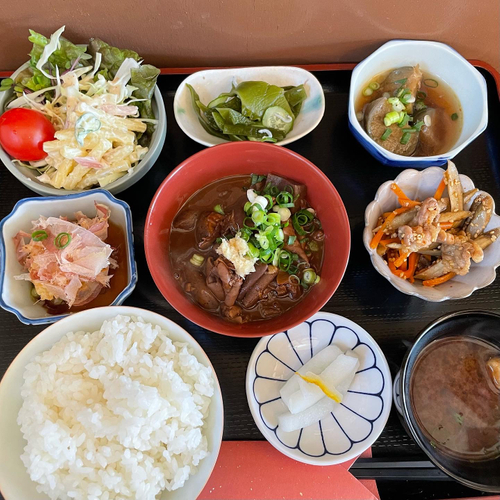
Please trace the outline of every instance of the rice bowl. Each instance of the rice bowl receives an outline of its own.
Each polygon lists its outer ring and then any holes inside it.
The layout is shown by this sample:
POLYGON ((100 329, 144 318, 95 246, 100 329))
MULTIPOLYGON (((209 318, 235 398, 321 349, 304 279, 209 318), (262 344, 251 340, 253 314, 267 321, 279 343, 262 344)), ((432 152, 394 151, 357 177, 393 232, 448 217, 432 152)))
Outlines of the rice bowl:
POLYGON ((5 466, 0 473, 0 487, 6 500, 17 498, 86 499, 195 499, 206 482, 216 461, 222 435, 222 401, 215 373, 198 345, 180 327, 156 314, 131 307, 107 307, 82 312, 51 326, 29 344, 12 364, 0 385, 0 403, 4 411, 0 419, 0 459, 5 466), (26 441, 11 427, 16 418, 26 441), (12 463, 7 466, 6 449, 12 463), (20 389, 16 396, 14 385, 20 389), (26 481, 28 474, 34 482, 26 481), (16 458, 22 454, 22 462, 16 458))

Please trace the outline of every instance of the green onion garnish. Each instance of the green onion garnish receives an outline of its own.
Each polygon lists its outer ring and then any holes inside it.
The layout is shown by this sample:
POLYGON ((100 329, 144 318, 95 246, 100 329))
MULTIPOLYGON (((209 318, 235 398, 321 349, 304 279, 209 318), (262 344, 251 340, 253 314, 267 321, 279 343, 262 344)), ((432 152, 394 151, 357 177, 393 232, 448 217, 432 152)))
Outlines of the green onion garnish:
POLYGON ((373 93, 373 88, 372 90, 369 86, 365 88, 362 93, 363 93, 363 96, 367 97, 372 95, 373 93))
POLYGON ((248 253, 250 257, 255 258, 259 258, 259 251, 252 243, 248 243, 248 247, 249 249, 248 253))
POLYGON ((262 175, 252 174, 251 177, 251 186, 252 186, 260 182, 266 178, 266 176, 262 175))
POLYGON ((294 199, 292 194, 286 191, 281 191, 276 197, 276 203, 281 207, 285 206, 286 205, 293 204, 294 199))
POLYGON ((220 204, 216 204, 218 205, 214 206, 213 210, 218 213, 222 215, 225 215, 225 213, 221 205, 220 204))
POLYGON ((422 110, 427 108, 427 107, 423 101, 416 101, 415 106, 415 110, 418 111, 422 110))
POLYGON ((405 132, 402 136, 401 140, 400 141, 401 144, 405 145, 409 142, 411 135, 411 133, 407 132, 405 132))
POLYGON ((424 85, 430 88, 437 88, 439 84, 437 80, 429 78, 423 81, 424 85))
POLYGON ((248 214, 248 213, 252 206, 252 203, 248 201, 249 202, 246 202, 243 209, 244 209, 244 212, 248 214))
POLYGON ((401 117, 399 113, 400 112, 393 111, 388 113, 387 113, 384 118, 384 123, 387 128, 391 125, 395 123, 399 123, 401 117))
POLYGON ((216 237, 216 243, 218 244, 222 243, 222 238, 218 237, 217 239, 216 237))
POLYGON ((202 265, 204 261, 204 257, 200 255, 195 253, 191 258, 190 261, 190 263, 198 267, 199 267, 202 265))
POLYGON ((314 216, 312 213, 307 210, 303 209, 295 213, 292 218, 292 223, 295 230, 300 236, 302 236, 311 231, 307 231, 302 227, 309 224, 313 220, 314 216))
POLYGON ((313 240, 308 245, 308 246, 312 252, 317 252, 319 250, 319 246, 317 242, 313 240))
POLYGON ((251 218, 255 225, 257 225, 257 226, 263 223, 266 217, 266 213, 264 211, 260 210, 256 210, 252 213, 251 218))
POLYGON ((314 284, 317 277, 317 275, 313 268, 308 268, 303 272, 302 281, 303 284, 309 286, 314 284))
POLYGON ((70 243, 72 239, 71 235, 69 233, 65 232, 60 232, 56 237, 54 241, 55 246, 60 249, 63 249, 67 247, 70 243))
POLYGON ((407 126, 408 122, 409 122, 411 117, 405 112, 404 113, 403 118, 398 125, 401 128, 403 128, 407 126))
POLYGON ((427 94, 426 93, 422 91, 418 91, 417 94, 417 98, 421 99, 425 99, 427 96, 427 94))
POLYGON ((370 88, 375 91, 376 89, 377 91, 380 87, 380 84, 377 82, 372 82, 369 84, 369 88, 370 88))
POLYGON ((387 138, 391 135, 392 131, 390 128, 386 128, 385 132, 382 134, 381 139, 383 141, 387 140, 387 138))
POLYGON ((295 242, 297 238, 294 234, 293 236, 289 236, 288 239, 288 245, 293 245, 294 241, 295 242))
POLYGON ((272 212, 273 213, 268 213, 266 217, 265 216, 265 221, 267 224, 274 225, 279 225, 281 221, 280 216, 278 213, 272 212))
POLYGON ((37 230, 32 233, 31 236, 34 241, 41 241, 45 240, 48 236, 48 233, 44 230, 37 230))
POLYGON ((392 83, 394 83, 399 85, 403 85, 406 84, 407 80, 407 78, 402 78, 404 79, 397 80, 392 83))
POLYGON ((419 132, 424 125, 424 121, 422 120, 418 120, 413 126, 412 128, 419 132))
POLYGON ((454 121, 458 119, 458 115, 457 113, 453 113, 451 116, 451 119, 454 121))

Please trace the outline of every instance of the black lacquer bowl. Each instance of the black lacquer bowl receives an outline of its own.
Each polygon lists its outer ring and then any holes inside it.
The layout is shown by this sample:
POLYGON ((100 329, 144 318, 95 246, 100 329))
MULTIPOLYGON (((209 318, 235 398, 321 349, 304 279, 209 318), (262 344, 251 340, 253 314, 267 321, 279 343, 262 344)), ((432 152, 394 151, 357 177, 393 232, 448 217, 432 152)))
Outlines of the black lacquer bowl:
MULTIPOLYGON (((483 340, 496 347, 500 350, 500 315, 481 311, 470 310, 453 313, 442 317, 432 323, 423 330, 405 357, 400 374, 399 387, 395 387, 395 392, 400 394, 399 402, 406 425, 411 435, 436 466, 454 479, 469 487, 489 492, 500 493, 500 457, 498 453, 493 459, 478 460, 472 460, 455 456, 438 447, 429 438, 420 424, 413 407, 410 388, 413 371, 420 353, 433 341, 453 336, 468 336, 483 340)), ((498 403, 500 406, 500 393, 498 403)))

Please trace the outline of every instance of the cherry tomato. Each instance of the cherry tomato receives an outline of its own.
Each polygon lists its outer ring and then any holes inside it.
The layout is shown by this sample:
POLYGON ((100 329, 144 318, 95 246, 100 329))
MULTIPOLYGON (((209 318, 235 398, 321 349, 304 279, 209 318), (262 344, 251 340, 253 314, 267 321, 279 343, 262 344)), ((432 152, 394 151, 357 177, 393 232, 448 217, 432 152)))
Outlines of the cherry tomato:
POLYGON ((43 114, 38 111, 24 108, 15 108, 7 111, 0 116, 0 144, 7 153, 14 158, 23 161, 35 161, 43 159, 47 156, 43 149, 43 143, 54 139, 55 130, 52 124, 43 114))

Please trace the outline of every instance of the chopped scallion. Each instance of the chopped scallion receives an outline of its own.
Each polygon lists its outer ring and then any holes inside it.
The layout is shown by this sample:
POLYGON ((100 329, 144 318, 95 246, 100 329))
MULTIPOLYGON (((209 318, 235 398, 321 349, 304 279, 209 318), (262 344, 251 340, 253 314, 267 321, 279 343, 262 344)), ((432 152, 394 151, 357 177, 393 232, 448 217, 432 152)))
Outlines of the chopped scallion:
POLYGON ((401 118, 399 112, 393 111, 388 113, 387 113, 384 118, 384 123, 386 127, 388 127, 393 124, 395 123, 399 123, 399 122, 401 118))
POLYGON ((407 81, 407 78, 402 78, 404 79, 397 80, 392 83, 394 83, 400 85, 405 85, 407 81))
POLYGON ((454 113, 451 115, 451 119, 454 121, 456 121, 458 118, 458 114, 456 113, 454 113))
POLYGON ((407 132, 405 132, 402 136, 401 140, 400 141, 401 144, 405 145, 409 142, 411 135, 411 133, 407 132))
POLYGON ((386 128, 385 132, 382 134, 381 139, 383 141, 387 140, 390 135, 391 135, 392 131, 390 128, 386 128))
POLYGON ((48 237, 48 233, 44 230, 36 230, 38 231, 34 231, 31 235, 32 239, 37 242, 45 240, 48 237))
POLYGON ((439 85, 438 81, 434 79, 428 78, 429 79, 425 79, 423 82, 424 85, 430 88, 437 88, 439 85))
POLYGON ((297 238, 294 234, 293 236, 289 236, 288 239, 288 245, 293 245, 294 241, 295 242, 297 238))
POLYGON ((62 249, 66 248, 70 243, 72 239, 70 233, 64 232, 60 232, 56 237, 54 241, 54 244, 57 248, 62 249))
POLYGON ((203 263, 204 261, 204 257, 200 255, 195 253, 196 254, 193 254, 190 260, 190 263, 198 267, 200 267, 203 263))
POLYGON ((221 205, 219 204, 217 204, 214 208, 213 210, 218 213, 222 215, 225 215, 225 213, 221 205))
POLYGON ((317 275, 313 268, 309 268, 305 270, 304 271, 302 277, 302 284, 309 286, 314 284, 315 281, 317 277, 317 275))
POLYGON ((363 96, 367 97, 372 95, 374 90, 369 87, 368 87, 364 89, 362 93, 363 93, 363 96))
POLYGON ((428 96, 427 95, 426 93, 422 91, 418 91, 417 94, 417 98, 420 99, 424 99, 428 96))
POLYGON ((372 82, 369 84, 369 88, 370 88, 375 91, 379 89, 380 88, 380 84, 377 82, 372 82))

